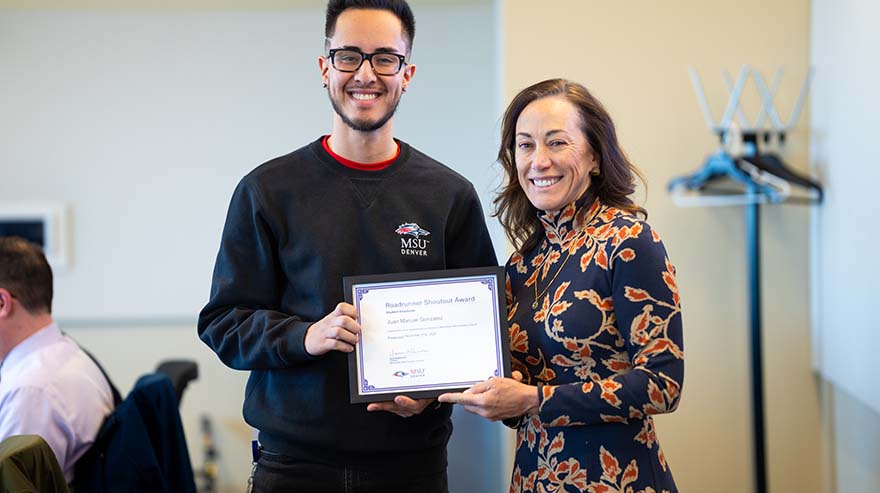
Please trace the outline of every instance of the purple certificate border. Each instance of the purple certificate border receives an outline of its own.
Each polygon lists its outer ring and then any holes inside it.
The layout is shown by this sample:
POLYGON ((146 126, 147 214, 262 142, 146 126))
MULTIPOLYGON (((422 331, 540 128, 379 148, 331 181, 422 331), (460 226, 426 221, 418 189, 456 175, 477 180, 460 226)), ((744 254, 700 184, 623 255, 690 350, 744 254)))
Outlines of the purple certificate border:
MULTIPOLYGON (((494 323, 501 327, 497 303, 493 302, 498 296, 495 275, 478 275, 465 277, 435 280, 403 281, 358 285, 354 286, 354 294, 355 306, 358 311, 358 323, 360 323, 360 302, 369 291, 397 288, 403 285, 410 286, 438 285, 443 284, 466 284, 478 282, 486 286, 492 294, 494 323)), ((472 385, 482 380, 458 382, 446 382, 442 384, 418 385, 406 385, 391 387, 376 387, 370 384, 364 375, 363 360, 364 348, 360 339, 357 346, 360 353, 358 360, 358 376, 360 381, 358 387, 359 395, 366 396, 376 394, 385 394, 394 392, 409 391, 438 390, 472 385)), ((503 376, 502 341, 500 335, 497 330, 495 336, 496 363, 495 376, 503 376)))

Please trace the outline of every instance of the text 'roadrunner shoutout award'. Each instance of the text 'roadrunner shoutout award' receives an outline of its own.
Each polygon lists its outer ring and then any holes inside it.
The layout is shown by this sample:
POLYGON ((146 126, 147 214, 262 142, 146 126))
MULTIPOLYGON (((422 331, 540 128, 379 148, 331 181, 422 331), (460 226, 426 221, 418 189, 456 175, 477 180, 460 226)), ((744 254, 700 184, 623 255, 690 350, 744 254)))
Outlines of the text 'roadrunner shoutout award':
POLYGON ((356 306, 362 331, 355 351, 349 354, 350 396, 351 403, 359 403, 392 400, 397 394, 416 398, 435 397, 445 392, 462 390, 491 376, 510 376, 509 350, 501 267, 489 267, 344 278, 346 301, 356 306))

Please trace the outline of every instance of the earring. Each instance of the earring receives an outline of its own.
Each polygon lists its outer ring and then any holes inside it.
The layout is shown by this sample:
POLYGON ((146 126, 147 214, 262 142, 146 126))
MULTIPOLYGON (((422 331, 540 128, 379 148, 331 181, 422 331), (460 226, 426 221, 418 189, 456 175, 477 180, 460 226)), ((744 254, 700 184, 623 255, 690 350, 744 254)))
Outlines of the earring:
POLYGON ((328 86, 327 82, 325 80, 322 84, 323 88, 327 88, 328 86))
POLYGON ((592 176, 598 176, 600 175, 600 171, 598 167, 594 168, 588 173, 592 176))
POLYGON ((407 90, 407 86, 403 86, 405 87, 402 87, 402 92, 406 92, 407 90))

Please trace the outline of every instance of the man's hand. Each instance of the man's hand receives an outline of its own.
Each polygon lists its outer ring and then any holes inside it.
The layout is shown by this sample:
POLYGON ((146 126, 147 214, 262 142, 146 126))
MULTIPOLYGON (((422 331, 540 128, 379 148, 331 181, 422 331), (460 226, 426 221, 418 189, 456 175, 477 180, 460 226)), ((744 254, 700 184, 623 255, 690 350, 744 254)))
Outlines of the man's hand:
POLYGON ((392 402, 384 402, 370 403, 367 407, 367 411, 386 411, 391 412, 405 418, 421 413, 429 404, 436 400, 431 398, 419 399, 414 399, 404 396, 396 396, 392 402))
POLYGON ((338 304, 334 310, 319 321, 311 325, 307 330, 305 338, 305 351, 312 356, 319 356, 334 350, 348 353, 353 351, 358 339, 361 329, 356 320, 357 312, 354 306, 344 302, 338 304))
POLYGON ((493 421, 516 417, 537 412, 539 404, 536 387, 521 383, 522 375, 517 371, 513 371, 513 378, 502 378, 494 377, 482 382, 478 383, 461 393, 448 393, 438 396, 438 402, 461 404, 467 411, 484 417, 493 421))

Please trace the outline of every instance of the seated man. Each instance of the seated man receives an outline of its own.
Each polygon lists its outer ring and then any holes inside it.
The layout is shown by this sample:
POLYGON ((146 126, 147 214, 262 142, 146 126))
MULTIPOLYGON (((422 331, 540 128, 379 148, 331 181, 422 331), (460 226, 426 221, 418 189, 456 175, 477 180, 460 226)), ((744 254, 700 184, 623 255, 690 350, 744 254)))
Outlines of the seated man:
POLYGON ((91 445, 105 417, 112 411, 113 403, 110 387, 99 368, 70 337, 63 335, 51 316, 53 281, 51 268, 39 247, 19 238, 0 237, 0 361, 0 440, 13 435, 30 434, 42 436, 52 448, 68 482, 72 481, 75 462, 91 445))

